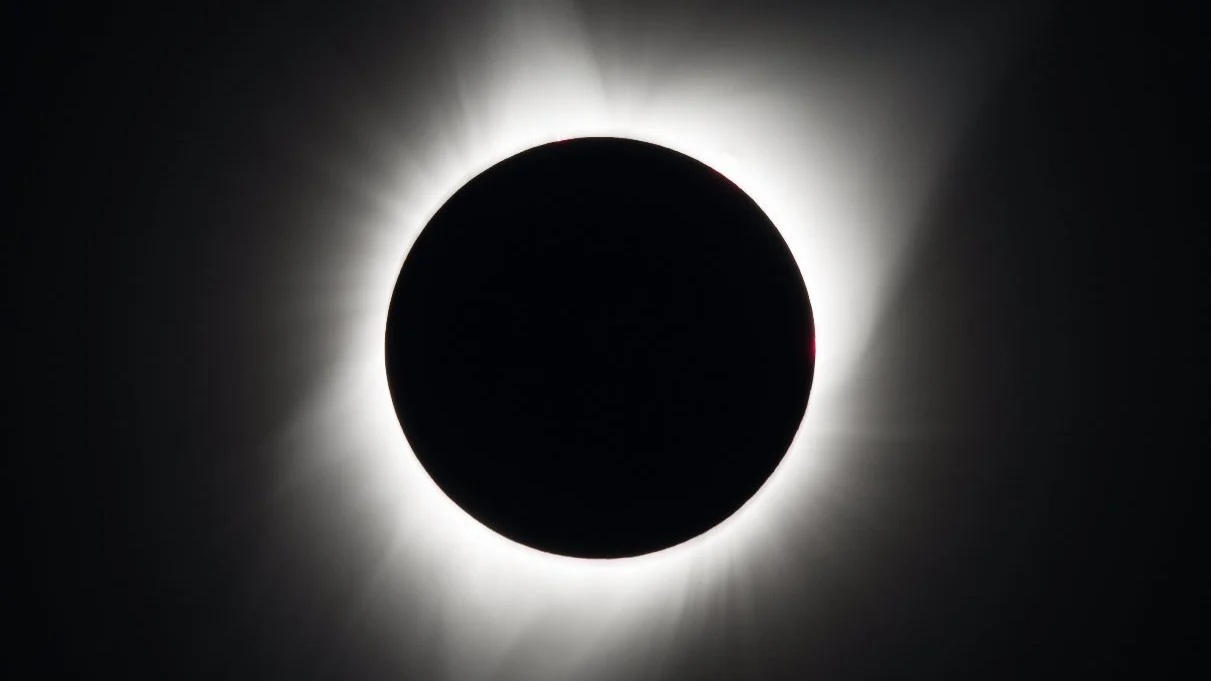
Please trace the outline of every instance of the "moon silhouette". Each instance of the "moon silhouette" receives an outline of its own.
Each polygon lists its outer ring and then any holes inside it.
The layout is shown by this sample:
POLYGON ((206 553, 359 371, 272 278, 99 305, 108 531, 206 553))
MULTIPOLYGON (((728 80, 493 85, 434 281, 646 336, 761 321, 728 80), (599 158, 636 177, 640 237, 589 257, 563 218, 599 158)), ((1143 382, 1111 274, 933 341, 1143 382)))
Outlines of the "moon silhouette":
POLYGON ((423 467, 450 499, 485 526, 517 542, 546 552, 585 558, 620 558, 658 551, 698 536, 730 517, 764 484, 786 453, 805 414, 814 368, 814 327, 809 298, 798 266, 775 225, 742 190, 713 169, 688 156, 653 144, 620 138, 580 138, 537 146, 502 161, 466 183, 437 211, 408 252, 393 293, 386 332, 386 368, 394 406, 407 440, 423 467))

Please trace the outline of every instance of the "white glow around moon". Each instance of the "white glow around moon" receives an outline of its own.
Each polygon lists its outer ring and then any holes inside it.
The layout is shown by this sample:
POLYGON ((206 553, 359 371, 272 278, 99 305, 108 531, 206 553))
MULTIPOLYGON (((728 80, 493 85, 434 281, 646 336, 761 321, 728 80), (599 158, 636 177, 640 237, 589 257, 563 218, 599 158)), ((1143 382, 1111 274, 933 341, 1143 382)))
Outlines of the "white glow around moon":
POLYGON ((589 23, 562 2, 514 3, 496 7, 477 32, 451 28, 445 71, 429 77, 454 84, 411 102, 429 112, 419 130, 364 129, 396 163, 389 177, 351 178, 384 219, 345 226, 343 255, 316 272, 318 295, 305 302, 329 321, 327 379, 278 440, 285 494, 307 495, 309 477, 340 472, 346 500, 380 539, 381 562, 350 617, 377 610, 383 622, 398 621, 400 650, 427 649, 451 678, 570 679, 619 674, 619 657, 635 668, 633 679, 655 674, 695 619, 722 612, 742 636, 763 615, 746 609, 744 594, 787 576, 782 547, 799 543, 818 519, 818 495, 851 448, 853 432, 881 425, 857 421, 874 389, 853 383, 872 329, 913 243, 915 223, 999 55, 984 23, 904 30, 823 16, 815 27, 742 24, 727 30, 695 31, 676 20, 617 15, 589 23), (554 140, 585 136, 617 136, 652 142, 687 154, 721 171, 752 197, 780 230, 800 266, 814 310, 817 330, 816 376, 805 420, 781 466, 755 497, 728 521, 689 542, 654 554, 619 560, 584 560, 544 554, 499 536, 468 516, 437 488, 408 448, 393 407, 384 370, 384 332, 392 290, 409 246, 434 212, 467 180, 513 153, 554 140))

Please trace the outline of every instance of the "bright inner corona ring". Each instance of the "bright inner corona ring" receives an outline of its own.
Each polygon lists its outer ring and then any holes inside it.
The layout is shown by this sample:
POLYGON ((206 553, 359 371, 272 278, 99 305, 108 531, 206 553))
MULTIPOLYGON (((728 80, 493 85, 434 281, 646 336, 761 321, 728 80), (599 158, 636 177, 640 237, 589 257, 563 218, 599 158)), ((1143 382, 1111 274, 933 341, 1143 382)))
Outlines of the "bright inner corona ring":
POLYGON ((974 100, 971 81, 983 75, 967 41, 944 41, 946 30, 888 41, 885 30, 851 31, 845 41, 829 40, 841 24, 789 31, 772 24, 757 31, 717 32, 708 40, 642 50, 638 30, 595 29, 568 5, 541 1, 496 9, 488 36, 453 27, 448 73, 429 75, 452 86, 418 93, 411 106, 427 109, 429 125, 406 131, 368 130, 398 162, 392 176, 352 179, 383 219, 346 228, 355 254, 319 272, 330 292, 309 303, 334 322, 328 378, 280 438, 286 477, 301 488, 319 469, 340 470, 358 515, 371 524, 382 558, 365 600, 416 631, 435 632, 424 642, 401 635, 401 646, 434 646, 451 678, 480 677, 509 664, 521 679, 564 679, 620 654, 636 665, 672 640, 678 627, 730 594, 786 579, 781 549, 818 521, 813 494, 841 463, 855 428, 863 405, 855 396, 856 367, 912 243, 915 223, 974 100), (815 374, 808 410, 782 463, 755 496, 725 522, 681 545, 633 558, 594 560, 550 555, 511 541, 479 524, 446 497, 420 466, 401 430, 387 385, 383 342, 392 292, 411 243, 445 201, 471 178, 505 158, 551 141, 580 137, 619 137, 662 145, 714 167, 753 199, 781 232, 811 293, 817 343, 815 374))

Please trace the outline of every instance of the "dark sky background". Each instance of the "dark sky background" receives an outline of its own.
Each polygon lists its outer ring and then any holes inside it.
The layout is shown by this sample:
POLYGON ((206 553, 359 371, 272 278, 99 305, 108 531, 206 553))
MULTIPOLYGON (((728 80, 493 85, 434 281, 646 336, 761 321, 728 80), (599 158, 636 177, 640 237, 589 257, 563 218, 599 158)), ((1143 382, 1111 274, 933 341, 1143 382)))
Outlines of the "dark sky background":
MULTIPOLYGON (((460 3, 369 12, 334 2, 325 9, 52 4, 20 9, 8 20, 7 156, 16 215, 4 227, 8 351, 5 473, 8 528, 4 541, 5 677, 46 678, 115 674, 131 678, 428 679, 437 673, 423 653, 392 656, 390 633, 327 644, 374 565, 313 514, 282 524, 267 499, 280 471, 257 447, 297 409, 296 396, 313 387, 326 341, 319 327, 296 330, 311 352, 284 356, 261 322, 279 302, 308 294, 265 288, 275 269, 342 252, 342 233, 320 229, 318 215, 363 219, 357 199, 287 152, 266 131, 332 144, 333 113, 315 95, 331 83, 374 100, 392 80, 420 82, 439 60, 439 25, 471 13, 460 3)), ((831 563, 819 567, 827 600, 809 599, 792 583, 765 583, 750 639, 735 639, 708 623, 680 637, 668 678, 1021 678, 1062 672, 1083 677, 1168 677, 1177 666, 1206 663, 1196 631, 1206 612, 1196 563, 1205 532, 1194 521, 1202 479, 1205 309, 1195 295, 1205 283, 1206 167, 1205 53, 1193 13, 1152 2, 1136 9, 1053 7, 990 93, 926 209, 924 231, 861 371, 879 375, 887 394, 873 410, 951 427, 949 436, 904 445, 851 470, 874 493, 871 517, 896 513, 902 532, 878 532, 855 519, 831 563)), ((785 31, 841 8, 818 4, 753 2, 738 6, 650 4, 665 16, 692 15, 697 26, 743 26, 748 16, 777 16, 785 31)), ((388 108, 424 119, 425 94, 394 91, 388 108)), ((894 16, 907 22, 942 10, 920 4, 894 16)), ((853 13, 888 11, 846 3, 853 13)))

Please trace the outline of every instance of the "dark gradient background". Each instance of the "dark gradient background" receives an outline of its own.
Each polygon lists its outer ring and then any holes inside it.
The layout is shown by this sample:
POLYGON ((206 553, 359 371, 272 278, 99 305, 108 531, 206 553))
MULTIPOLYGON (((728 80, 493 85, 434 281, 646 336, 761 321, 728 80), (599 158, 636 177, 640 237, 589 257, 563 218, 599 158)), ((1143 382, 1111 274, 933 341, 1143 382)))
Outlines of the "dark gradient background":
MULTIPOLYGON (((399 630, 341 628, 375 567, 339 476, 318 494, 335 503, 303 512, 271 500, 281 465, 261 450, 314 384, 330 339, 321 323, 294 329, 311 353, 279 353, 281 338, 263 322, 278 306, 324 292, 269 287, 277 270, 314 268, 350 252, 330 219, 367 220, 358 196, 282 149, 280 138, 348 147, 347 154, 375 164, 373 141, 337 138, 328 92, 386 99, 405 128, 425 118, 426 94, 390 89, 391 82, 421 83, 439 59, 441 26, 471 11, 458 3, 377 12, 296 7, 278 12, 205 3, 196 7, 36 6, 5 20, 10 49, 6 157, 15 214, 4 226, 7 336, 4 580, 6 677, 430 679, 438 673, 423 631, 402 615, 399 630)), ((1195 565, 1206 534, 1195 520, 1202 480, 1206 311, 1196 294, 1205 283, 1206 167, 1205 55, 1197 16, 1150 2, 1136 9, 1049 7, 989 92, 926 207, 923 226, 855 380, 877 375, 882 398, 866 406, 873 419, 948 426, 939 437, 871 438, 834 488, 841 508, 809 577, 805 571, 762 583, 736 613, 691 613, 664 668, 667 678, 876 678, 1171 677, 1182 664, 1206 665, 1197 626, 1205 611, 1204 576, 1195 565)), ((754 2, 632 5, 706 31, 740 30, 759 17, 792 32, 836 13, 913 23, 943 9, 754 2)), ((785 553, 808 555, 807 537, 785 553)))

